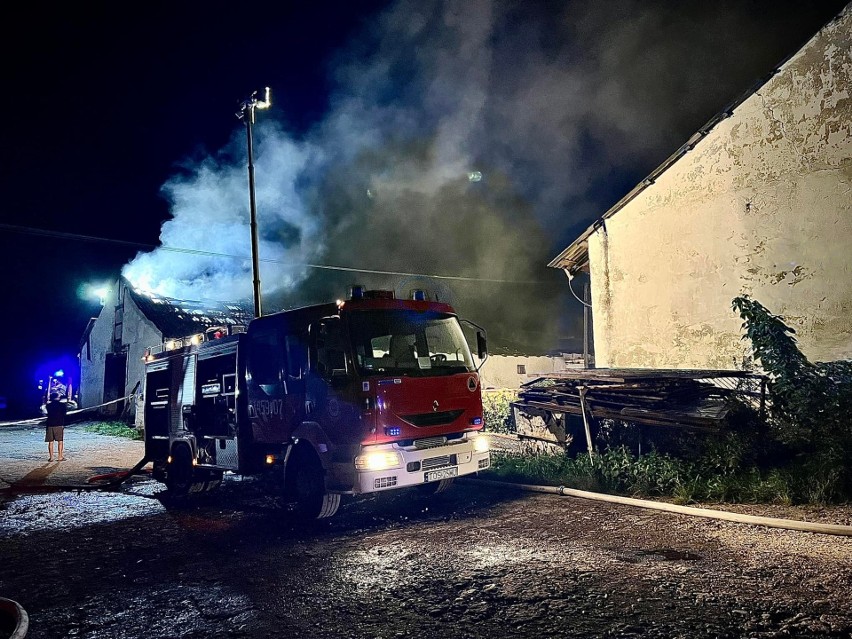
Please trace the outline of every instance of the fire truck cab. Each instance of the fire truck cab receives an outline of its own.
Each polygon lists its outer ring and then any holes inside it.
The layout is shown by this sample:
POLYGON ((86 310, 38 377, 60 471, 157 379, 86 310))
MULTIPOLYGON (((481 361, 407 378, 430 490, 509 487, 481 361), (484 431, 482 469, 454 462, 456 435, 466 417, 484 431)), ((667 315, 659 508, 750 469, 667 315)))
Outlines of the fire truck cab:
MULTIPOLYGON (((455 477, 476 473, 490 465, 487 439, 478 433, 483 427, 480 380, 458 317, 450 305, 429 301, 417 290, 410 300, 395 299, 393 293, 353 287, 350 300, 285 311, 253 319, 245 332, 222 329, 167 342, 146 354, 144 419, 146 454, 154 464, 154 477, 166 484, 169 494, 181 497, 216 487, 225 472, 270 477, 284 501, 300 516, 312 518, 333 516, 343 496, 411 487, 434 493, 446 489, 455 477)), ((484 330, 475 327, 480 360, 487 356, 484 330)))

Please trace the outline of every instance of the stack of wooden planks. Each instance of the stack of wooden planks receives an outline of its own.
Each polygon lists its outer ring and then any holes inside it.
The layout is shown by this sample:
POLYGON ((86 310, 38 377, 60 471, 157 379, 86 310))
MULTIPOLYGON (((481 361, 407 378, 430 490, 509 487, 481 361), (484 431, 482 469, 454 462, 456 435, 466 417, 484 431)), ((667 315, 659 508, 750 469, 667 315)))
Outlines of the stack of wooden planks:
POLYGON ((526 407, 557 413, 582 415, 599 418, 620 420, 650 425, 676 426, 692 430, 717 430, 731 408, 731 395, 760 395, 763 377, 752 373, 726 370, 637 369, 576 369, 539 378, 522 385, 516 407, 522 410, 526 407))

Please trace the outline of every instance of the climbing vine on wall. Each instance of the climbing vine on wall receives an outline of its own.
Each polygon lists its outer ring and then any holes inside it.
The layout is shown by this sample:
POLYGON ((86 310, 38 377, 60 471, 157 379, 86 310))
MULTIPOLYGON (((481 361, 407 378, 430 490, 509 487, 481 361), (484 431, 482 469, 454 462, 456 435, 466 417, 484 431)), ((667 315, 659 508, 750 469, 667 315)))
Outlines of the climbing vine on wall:
POLYGON ((768 387, 770 433, 785 447, 785 451, 829 493, 826 497, 852 494, 852 474, 849 461, 852 453, 852 361, 810 362, 798 347, 794 329, 788 326, 781 317, 773 314, 756 300, 745 295, 733 299, 732 304, 743 320, 744 339, 750 340, 754 357, 770 379, 768 387))

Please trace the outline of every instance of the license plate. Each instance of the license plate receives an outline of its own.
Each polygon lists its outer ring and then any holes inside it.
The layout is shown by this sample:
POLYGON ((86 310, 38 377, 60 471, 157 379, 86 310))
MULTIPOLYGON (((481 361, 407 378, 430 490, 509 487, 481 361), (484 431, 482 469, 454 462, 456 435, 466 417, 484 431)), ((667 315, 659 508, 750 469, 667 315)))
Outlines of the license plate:
POLYGON ((458 467, 452 467, 431 471, 425 473, 425 482, 429 482, 438 481, 451 478, 458 476, 458 467))

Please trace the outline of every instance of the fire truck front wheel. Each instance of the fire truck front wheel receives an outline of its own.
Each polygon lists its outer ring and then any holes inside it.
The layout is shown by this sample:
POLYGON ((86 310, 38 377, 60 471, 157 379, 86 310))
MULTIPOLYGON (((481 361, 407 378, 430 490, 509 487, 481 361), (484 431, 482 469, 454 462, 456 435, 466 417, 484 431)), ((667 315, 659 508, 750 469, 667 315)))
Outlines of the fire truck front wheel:
POLYGON ((300 519, 309 520, 331 517, 337 512, 340 504, 340 495, 328 493, 325 489, 324 474, 321 464, 314 451, 302 446, 297 446, 287 465, 285 482, 287 498, 292 508, 292 512, 300 519))

